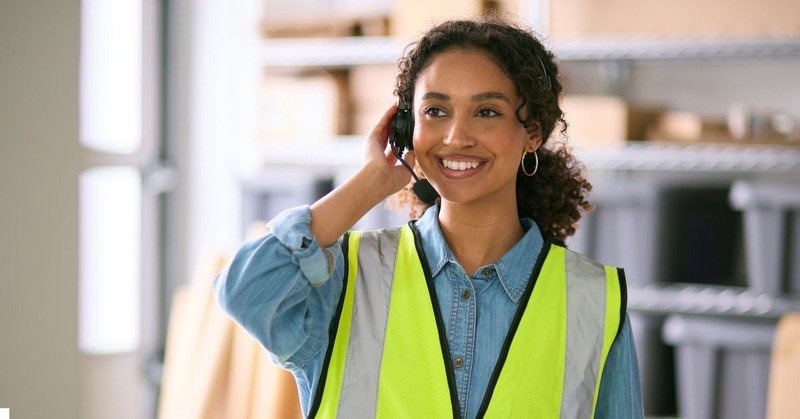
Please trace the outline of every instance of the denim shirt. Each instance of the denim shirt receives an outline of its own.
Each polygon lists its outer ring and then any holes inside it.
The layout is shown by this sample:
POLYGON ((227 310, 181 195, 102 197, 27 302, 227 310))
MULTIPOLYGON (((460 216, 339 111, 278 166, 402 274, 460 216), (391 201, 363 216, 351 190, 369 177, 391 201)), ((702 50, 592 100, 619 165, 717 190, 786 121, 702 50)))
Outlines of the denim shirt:
MULTIPOLYGON (((214 289, 221 306, 269 351, 273 360, 293 373, 297 381, 303 412, 308 413, 319 378, 328 344, 329 325, 341 294, 344 261, 340 242, 324 249, 320 248, 310 231, 310 211, 308 205, 284 211, 268 224, 270 232, 264 237, 245 243, 234 257, 230 265, 215 278, 214 289)), ((498 261, 467 274, 456 260, 446 243, 438 222, 438 206, 432 206, 416 223, 428 261, 448 341, 462 417, 471 418, 477 414, 507 333, 544 242, 536 224, 530 219, 521 219, 525 236, 498 261)), ((642 402, 636 353, 628 316, 611 348, 603 371, 595 418, 643 418, 642 402)))

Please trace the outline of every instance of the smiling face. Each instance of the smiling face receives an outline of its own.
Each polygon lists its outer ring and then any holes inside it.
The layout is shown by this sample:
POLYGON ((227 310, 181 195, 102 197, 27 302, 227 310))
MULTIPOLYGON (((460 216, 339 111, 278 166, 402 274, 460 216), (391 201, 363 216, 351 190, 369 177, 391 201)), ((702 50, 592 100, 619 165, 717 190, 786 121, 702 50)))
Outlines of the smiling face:
POLYGON ((445 201, 462 204, 484 202, 499 203, 516 206, 516 176, 523 150, 535 150, 541 143, 540 137, 532 137, 516 116, 522 101, 513 82, 487 54, 479 50, 453 49, 435 56, 418 77, 415 85, 413 102, 415 115, 414 147, 417 163, 445 201))

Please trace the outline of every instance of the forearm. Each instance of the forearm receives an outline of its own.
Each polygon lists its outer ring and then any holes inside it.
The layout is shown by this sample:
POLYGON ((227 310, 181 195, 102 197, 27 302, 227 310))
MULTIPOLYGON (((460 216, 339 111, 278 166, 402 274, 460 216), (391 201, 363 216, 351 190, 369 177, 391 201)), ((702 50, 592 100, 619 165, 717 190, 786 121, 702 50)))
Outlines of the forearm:
POLYGON ((334 243, 357 222, 372 209, 395 191, 386 188, 387 182, 380 179, 368 169, 363 168, 327 195, 311 205, 311 231, 320 246, 326 247, 334 243))

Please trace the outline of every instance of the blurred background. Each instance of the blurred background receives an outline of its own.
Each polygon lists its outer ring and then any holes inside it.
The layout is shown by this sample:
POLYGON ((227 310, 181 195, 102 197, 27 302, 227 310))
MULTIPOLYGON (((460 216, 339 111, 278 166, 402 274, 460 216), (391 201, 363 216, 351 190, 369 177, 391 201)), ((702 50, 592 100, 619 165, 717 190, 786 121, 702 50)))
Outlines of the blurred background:
MULTIPOLYGON (((175 0, 1 0, 0 9, 0 408, 10 408, 11 418, 225 418, 286 417, 275 406, 296 405, 294 390, 242 330, 220 315, 210 295, 210 282, 240 242, 283 208, 311 202, 345 179, 360 164, 360 140, 393 101, 394 66, 405 45, 433 22, 496 10, 512 13, 536 30, 560 62, 569 139, 595 187, 591 199, 597 210, 585 216, 570 246, 605 263, 626 267, 631 317, 638 348, 646 412, 649 417, 720 418, 800 418, 790 387, 800 368, 790 336, 791 313, 800 311, 800 5, 792 0, 677 0, 670 2, 631 0, 456 0, 438 3, 416 0, 175 0)), ((363 228, 402 224, 405 216, 378 207, 356 225, 363 228)))

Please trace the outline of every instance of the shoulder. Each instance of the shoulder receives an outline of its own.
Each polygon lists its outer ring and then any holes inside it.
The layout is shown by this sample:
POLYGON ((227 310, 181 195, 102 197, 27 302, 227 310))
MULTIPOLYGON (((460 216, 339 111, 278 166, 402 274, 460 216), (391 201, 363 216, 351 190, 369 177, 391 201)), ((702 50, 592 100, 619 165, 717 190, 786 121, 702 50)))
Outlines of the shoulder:
POLYGON ((619 304, 619 325, 617 331, 617 336, 622 332, 627 312, 627 284, 624 269, 619 267, 605 265, 586 256, 564 247, 567 276, 577 277, 586 280, 581 282, 588 284, 595 284, 599 281, 604 281, 606 285, 605 290, 610 298, 606 298, 606 304, 619 304))

